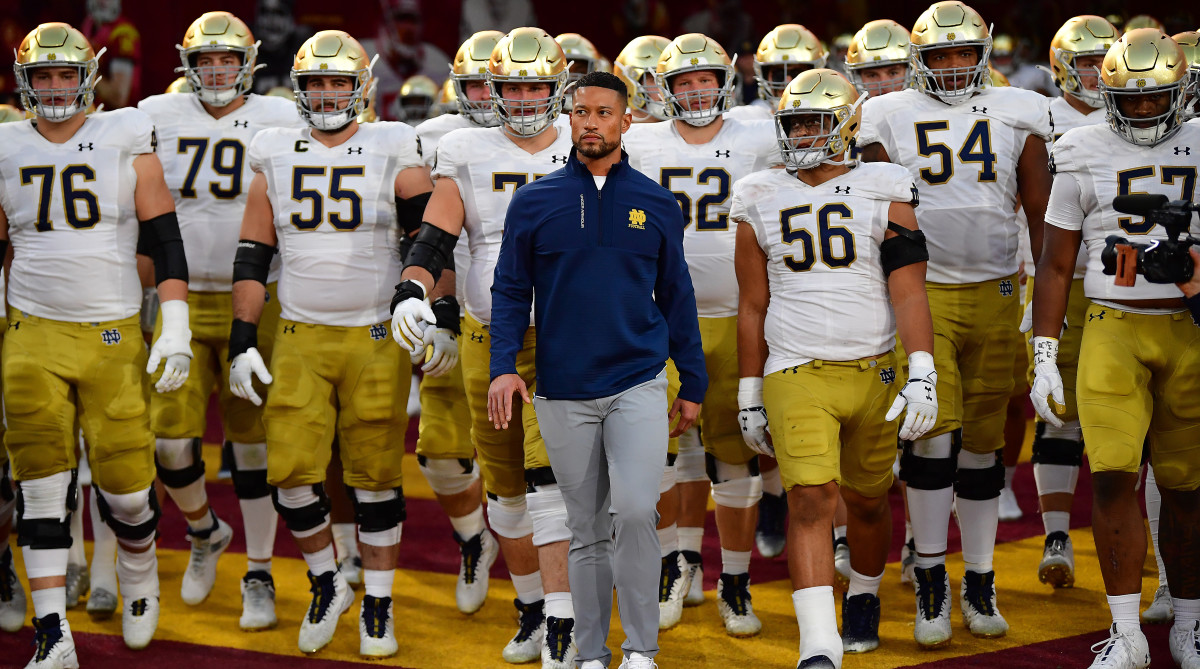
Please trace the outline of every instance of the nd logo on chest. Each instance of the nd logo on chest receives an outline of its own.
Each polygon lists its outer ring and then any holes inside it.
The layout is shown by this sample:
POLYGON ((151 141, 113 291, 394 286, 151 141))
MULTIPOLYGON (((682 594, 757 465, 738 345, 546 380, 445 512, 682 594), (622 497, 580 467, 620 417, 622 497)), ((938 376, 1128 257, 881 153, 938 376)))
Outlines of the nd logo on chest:
POLYGON ((631 209, 629 213, 629 228, 641 230, 645 230, 646 215, 644 210, 636 209, 631 209))

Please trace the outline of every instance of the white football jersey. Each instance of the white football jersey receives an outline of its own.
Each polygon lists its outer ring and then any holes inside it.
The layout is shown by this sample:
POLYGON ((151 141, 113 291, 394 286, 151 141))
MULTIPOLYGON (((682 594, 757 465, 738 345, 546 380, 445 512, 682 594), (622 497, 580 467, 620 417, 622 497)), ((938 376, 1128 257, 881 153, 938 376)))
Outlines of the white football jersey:
POLYGON ((154 128, 150 117, 135 108, 91 114, 71 139, 59 145, 43 138, 30 121, 0 124, 0 207, 6 213, 14 256, 9 278, 8 303, 14 308, 39 317, 70 322, 100 322, 127 318, 140 312, 142 294, 135 258, 139 229, 134 200, 136 177, 132 162, 138 155, 153 152, 154 128))
POLYGON ((770 298, 765 321, 765 337, 769 351, 764 374, 806 363, 814 359, 848 361, 875 356, 893 349, 895 341, 895 320, 880 259, 880 247, 887 229, 889 208, 892 202, 912 203, 916 193, 910 173, 900 165, 869 162, 813 188, 784 170, 763 170, 740 180, 734 185, 730 219, 749 222, 766 256, 770 298))
POLYGON ((481 323, 491 323, 491 292, 508 206, 517 188, 531 181, 565 166, 572 148, 569 131, 556 125, 544 132, 558 132, 557 138, 550 146, 534 154, 526 152, 509 139, 503 128, 469 128, 454 131, 444 136, 438 147, 437 160, 433 175, 435 179, 447 178, 453 180, 457 186, 464 206, 464 223, 470 254, 470 260, 464 292, 466 310, 481 323))
MULTIPOLYGON (((1137 146, 1121 139, 1105 124, 1092 124, 1069 131, 1056 141, 1053 148, 1051 164, 1055 173, 1055 190, 1063 178, 1074 178, 1078 185, 1079 197, 1078 208, 1083 212, 1083 219, 1065 216, 1056 211, 1048 211, 1046 222, 1065 229, 1082 230, 1082 240, 1088 254, 1087 272, 1084 278, 1085 295, 1092 300, 1132 300, 1181 297, 1180 291, 1174 284, 1154 284, 1139 275, 1133 287, 1115 286, 1115 277, 1103 274, 1101 257, 1107 235, 1117 235, 1138 243, 1167 238, 1162 226, 1148 224, 1144 217, 1118 213, 1111 204, 1117 195, 1132 193, 1162 194, 1173 200, 1181 199, 1195 202, 1195 188, 1200 165, 1200 125, 1185 123, 1175 135, 1155 147, 1137 146)), ((1190 227, 1191 235, 1200 234, 1200 224, 1193 215, 1190 227)))
POLYGON ((1018 159, 1031 133, 1049 142, 1053 131, 1048 98, 1034 92, 1011 87, 987 88, 959 105, 948 105, 913 88, 867 99, 858 142, 863 146, 879 141, 892 161, 908 168, 920 191, 919 219, 929 245, 928 282, 944 284, 974 283, 1008 276, 1018 271, 1018 226, 1016 219, 1018 159))
POLYGON ((301 322, 354 328, 390 319, 389 304, 400 275, 398 240, 400 234, 395 209, 395 179, 404 168, 424 167, 414 129, 399 122, 380 122, 360 125, 355 134, 339 146, 327 147, 312 137, 310 129, 266 129, 256 135, 249 148, 251 168, 266 175, 282 264, 278 292, 283 318, 301 322))
POLYGON ((743 121, 766 120, 773 120, 774 110, 770 103, 761 99, 756 99, 748 104, 734 107, 725 113, 725 119, 731 118, 743 121))
MULTIPOLYGON (((154 120, 158 141, 157 151, 163 166, 166 182, 173 195, 189 269, 189 289, 201 292, 231 292, 233 261, 240 233, 247 192, 253 175, 244 153, 259 130, 275 127, 303 128, 305 124, 299 116, 294 102, 283 98, 248 95, 243 106, 218 120, 208 113, 194 94, 171 94, 149 96, 137 105, 154 120)), ((269 281, 278 281, 278 259, 272 265, 269 281)))
POLYGON ((687 144, 679 134, 674 121, 633 126, 624 139, 630 165, 674 193, 681 206, 685 222, 684 249, 695 291, 698 316, 712 318, 736 316, 738 304, 738 288, 734 268, 736 227, 728 221, 732 185, 740 178, 783 162, 772 121, 740 121, 725 117, 721 128, 712 140, 703 144, 687 144))
MULTIPOLYGON (((457 129, 481 127, 462 114, 444 114, 427 120, 417 126, 416 131, 421 144, 422 152, 426 164, 432 172, 435 166, 437 146, 445 135, 457 129)), ((470 253, 465 228, 460 236, 453 253, 455 268, 455 294, 460 297, 460 306, 462 306, 461 297, 464 293, 466 278, 470 265, 470 253)))

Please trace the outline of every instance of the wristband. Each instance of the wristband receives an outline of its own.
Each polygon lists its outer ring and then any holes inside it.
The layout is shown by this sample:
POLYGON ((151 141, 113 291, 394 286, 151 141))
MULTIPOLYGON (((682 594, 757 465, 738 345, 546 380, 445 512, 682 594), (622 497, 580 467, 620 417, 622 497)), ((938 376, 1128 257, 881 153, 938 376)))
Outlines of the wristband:
POLYGON ((431 308, 436 318, 436 328, 448 330, 452 332, 457 336, 461 336, 460 313, 460 307, 458 302, 454 296, 443 296, 432 303, 431 308))
POLYGON ((908 379, 936 380, 936 372, 933 355, 925 351, 914 351, 908 355, 908 362, 909 370, 908 379))
POLYGON ((188 303, 184 300, 177 300, 162 301, 160 304, 160 312, 162 316, 163 326, 163 330, 185 331, 189 330, 189 314, 188 303))
POLYGON ((257 325, 241 320, 235 319, 232 323, 229 341, 229 348, 227 360, 232 361, 239 355, 245 352, 251 348, 257 348, 257 325))
POLYGON ((737 398, 739 410, 763 407, 763 377, 743 377, 739 379, 737 398))
POLYGON ((1035 366, 1046 363, 1056 365, 1059 342, 1057 338, 1037 336, 1033 338, 1031 343, 1033 349, 1035 366))

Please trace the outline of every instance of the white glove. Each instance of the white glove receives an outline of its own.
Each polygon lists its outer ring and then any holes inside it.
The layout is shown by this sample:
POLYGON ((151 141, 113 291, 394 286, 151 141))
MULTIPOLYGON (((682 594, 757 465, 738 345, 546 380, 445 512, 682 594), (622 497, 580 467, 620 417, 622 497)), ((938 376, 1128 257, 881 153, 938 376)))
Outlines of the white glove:
POLYGON ((744 377, 739 379, 738 397, 739 413, 738 418, 744 440, 747 446, 756 453, 773 457, 775 453, 770 437, 767 415, 763 406, 762 391, 763 379, 759 377, 744 377))
POLYGON ((1033 300, 1030 298, 1025 306, 1019 328, 1019 332, 1024 333, 1028 333, 1032 329, 1033 321, 1033 300))
POLYGON ((425 290, 423 285, 419 282, 409 280, 405 283, 411 283, 419 287, 423 297, 419 299, 411 297, 397 305, 392 316, 392 334, 394 339, 402 348, 410 353, 416 353, 419 347, 423 349, 424 339, 424 331, 427 325, 435 323, 436 319, 429 302, 424 298, 425 290))
POLYGON ((251 348, 235 357, 231 365, 229 375, 230 390, 237 397, 251 401, 256 406, 262 406, 262 399, 254 390, 252 382, 252 375, 256 375, 263 384, 270 385, 273 380, 257 348, 251 348))
POLYGON ((160 335, 151 348, 146 370, 149 375, 155 373, 162 361, 166 360, 162 375, 155 386, 158 393, 166 393, 180 388, 188 377, 192 355, 190 347, 191 332, 189 326, 189 315, 187 302, 183 300, 169 300, 161 303, 162 329, 160 335))
POLYGON ((1064 393, 1062 379, 1057 367, 1058 340, 1050 337, 1033 337, 1032 343, 1034 354, 1034 380, 1031 386, 1030 397, 1036 412, 1044 421, 1056 427, 1061 427, 1064 423, 1055 413, 1049 402, 1053 401, 1060 410, 1065 409, 1064 393))
POLYGON ((432 352, 428 361, 422 366, 422 370, 427 376, 439 377, 449 373, 457 363, 459 354, 457 345, 456 336, 451 330, 430 325, 426 327, 424 338, 426 345, 432 352))
POLYGON ((937 377, 932 354, 924 351, 915 351, 908 356, 909 371, 908 380, 886 414, 885 420, 890 421, 894 420, 907 409, 905 419, 899 430, 899 438, 906 440, 917 440, 936 425, 938 409, 936 390, 937 377))

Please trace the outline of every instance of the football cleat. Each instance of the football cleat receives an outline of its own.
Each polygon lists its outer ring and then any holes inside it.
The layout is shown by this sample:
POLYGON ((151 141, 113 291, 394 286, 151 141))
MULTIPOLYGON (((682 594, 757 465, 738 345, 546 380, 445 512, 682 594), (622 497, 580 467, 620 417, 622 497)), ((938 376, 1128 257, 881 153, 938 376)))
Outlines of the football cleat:
POLYGON ((128 648, 136 650, 142 649, 149 645, 156 631, 160 612, 160 604, 158 596, 153 596, 131 600, 127 599, 123 610, 122 627, 122 633, 125 644, 128 648))
POLYGON ((363 583, 363 569, 361 557, 357 555, 353 555, 345 558, 338 562, 338 569, 349 586, 354 589, 361 587, 363 583))
POLYGON ((1114 622, 1110 628, 1110 636, 1107 640, 1099 642, 1090 648, 1096 655, 1090 667, 1094 669, 1144 669, 1150 665, 1150 655, 1147 641, 1140 629, 1134 628, 1120 631, 1114 622))
POLYGON ((943 564, 928 568, 914 568, 914 585, 916 592, 916 614, 914 632, 914 639, 923 649, 934 649, 949 645, 951 638, 950 612, 951 608, 949 579, 943 564))
POLYGON ((787 504, 786 497, 764 493, 759 503, 759 511, 755 539, 759 553, 766 558, 773 558, 782 554, 786 544, 787 504))
POLYGON ((225 522, 221 520, 212 512, 215 526, 203 531, 188 530, 188 539, 192 545, 188 566, 183 576, 181 586, 181 597, 186 604, 195 605, 202 603, 209 595, 215 583, 218 560, 229 545, 233 536, 232 528, 225 522))
POLYGON ((514 664, 519 664, 534 661, 540 657, 546 630, 546 623, 543 610, 544 600, 540 599, 534 602, 526 604, 514 598, 514 604, 518 612, 519 629, 512 639, 507 643, 502 652, 503 659, 507 662, 514 664))
POLYGON ((1049 533, 1045 539, 1044 552, 1038 571, 1038 577, 1041 582, 1048 584, 1055 588, 1068 588, 1073 587, 1075 581, 1074 572, 1074 557, 1071 539, 1067 533, 1060 531, 1049 533))
POLYGON ((1177 665, 1182 669, 1200 669, 1200 621, 1193 621, 1191 628, 1180 625, 1173 626, 1169 635, 1169 645, 1172 657, 1177 665))
POLYGON ((717 606, 728 634, 735 637, 747 637, 757 635, 763 626, 754 613, 748 588, 750 581, 749 573, 734 575, 721 573, 717 589, 717 606))
POLYGON ((910 539, 901 547, 901 575, 900 580, 902 584, 914 582, 914 574, 916 557, 915 540, 910 539))
POLYGON ((1141 619, 1144 623, 1153 624, 1164 624, 1172 622, 1174 618, 1173 604, 1169 590, 1166 585, 1160 585, 1156 590, 1151 604, 1141 615, 1141 619))
POLYGON ((1010 488, 1002 488, 999 499, 999 511, 998 520, 1007 522, 1020 520, 1023 516, 1023 512, 1019 505, 1014 493, 1010 488))
POLYGON ((688 607, 703 604, 705 597, 703 586, 703 569, 701 556, 698 552, 688 551, 680 551, 686 563, 686 567, 684 577, 689 585, 683 604, 688 607))
POLYGON ((561 619, 554 617, 547 617, 545 636, 541 653, 542 669, 575 669, 575 660, 577 653, 573 631, 574 619, 561 619))
POLYGON ((330 642, 336 630, 339 617, 351 608, 354 598, 353 592, 338 570, 315 576, 309 571, 308 576, 311 585, 312 601, 300 628, 298 646, 303 653, 315 653, 330 642))
POLYGON ((68 609, 73 608, 78 605, 80 599, 86 596, 90 589, 90 572, 87 564, 81 565, 68 564, 66 576, 66 606, 68 609))
POLYGON ((851 573, 850 556, 850 548, 847 539, 844 537, 834 539, 833 543, 834 551, 835 585, 842 588, 848 587, 851 573))
POLYGON ((94 620, 106 620, 112 617, 118 607, 118 598, 116 594, 104 588, 98 588, 92 591, 87 602, 86 610, 89 616, 94 620))
POLYGON ((797 669, 838 669, 838 666, 832 659, 825 655, 818 655, 800 660, 797 665, 797 669))
POLYGON ((679 551, 675 551, 661 558, 661 567, 659 589, 659 629, 664 630, 672 628, 680 621, 685 597, 688 591, 689 584, 686 577, 688 564, 679 551))
POLYGON ((278 621, 275 610, 275 588, 271 574, 264 571, 252 571, 245 574, 241 582, 241 588, 243 611, 239 621, 240 628, 247 631, 257 631, 269 629, 275 627, 278 621))
POLYGON ((394 626, 391 597, 377 598, 370 595, 364 595, 361 605, 360 622, 360 656, 378 658, 390 657, 398 651, 398 644, 394 634, 394 626))
POLYGON ((7 632, 15 632, 23 628, 26 612, 26 596, 21 583, 12 564, 12 552, 6 548, 5 553, 0 559, 0 630, 7 632))
POLYGON ((962 581, 960 593, 960 604, 964 624, 974 636, 982 638, 999 638, 1005 636, 1009 628, 1008 624, 999 612, 996 605, 996 595, 994 583, 995 571, 980 573, 967 570, 962 581))
POLYGON ((653 658, 633 651, 629 656, 624 657, 618 669, 657 669, 658 665, 653 660, 653 658))
POLYGON ((849 597, 844 594, 842 600, 842 642, 844 653, 866 653, 879 647, 879 628, 881 607, 879 598, 875 595, 865 593, 849 597))
POLYGON ((496 560, 499 552, 499 544, 488 530, 484 530, 468 540, 463 541, 456 532, 453 539, 459 544, 461 556, 460 569, 456 586, 456 604, 459 611, 465 614, 471 614, 479 610, 485 603, 489 584, 489 570, 496 560))
POLYGON ((35 630, 34 642, 36 647, 35 655, 26 666, 26 669, 77 669, 79 665, 73 640, 67 621, 60 618, 56 612, 40 618, 34 618, 33 623, 35 630))

